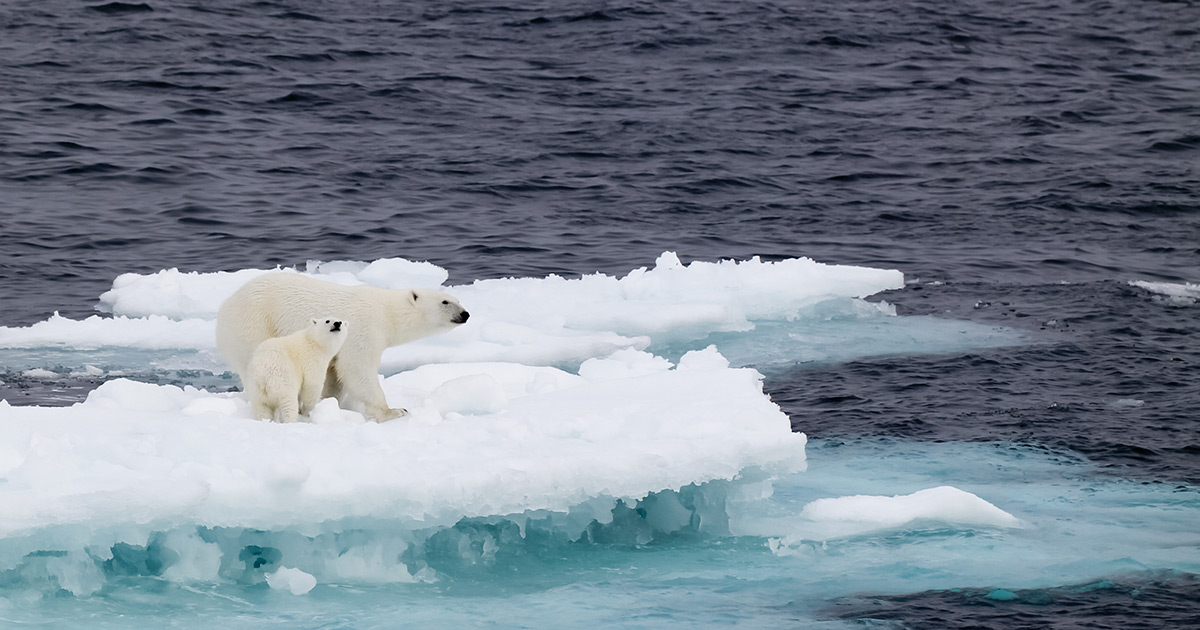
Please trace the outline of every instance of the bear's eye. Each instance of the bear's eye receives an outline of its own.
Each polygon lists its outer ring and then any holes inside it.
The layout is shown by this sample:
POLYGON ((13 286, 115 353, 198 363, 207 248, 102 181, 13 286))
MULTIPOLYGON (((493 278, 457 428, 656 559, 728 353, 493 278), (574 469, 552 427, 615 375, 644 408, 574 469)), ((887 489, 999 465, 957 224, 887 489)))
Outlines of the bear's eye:
POLYGON ((447 305, 449 304, 448 300, 443 300, 442 303, 443 305, 447 305))

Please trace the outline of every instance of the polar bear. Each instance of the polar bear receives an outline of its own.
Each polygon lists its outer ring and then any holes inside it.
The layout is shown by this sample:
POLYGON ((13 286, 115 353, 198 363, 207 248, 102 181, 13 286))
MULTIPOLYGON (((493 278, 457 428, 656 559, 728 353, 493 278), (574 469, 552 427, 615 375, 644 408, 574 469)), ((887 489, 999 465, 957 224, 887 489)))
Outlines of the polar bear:
POLYGON ((331 363, 325 383, 324 397, 337 397, 340 407, 357 411, 378 422, 406 415, 406 410, 389 408, 378 375, 382 353, 386 348, 450 330, 467 321, 469 314, 455 298, 443 292, 429 289, 387 289, 365 286, 350 287, 315 279, 298 273, 273 272, 249 281, 223 302, 218 312, 216 333, 218 350, 244 382, 250 355, 254 348, 265 339, 292 333, 304 327, 311 317, 333 317, 345 322, 349 330, 346 341, 331 363))
POLYGON ((306 328, 284 336, 267 339, 258 344, 250 356, 244 379, 245 391, 250 399, 252 412, 255 418, 286 423, 296 422, 298 413, 308 415, 320 400, 330 362, 347 340, 347 328, 341 320, 330 318, 314 318, 306 328))

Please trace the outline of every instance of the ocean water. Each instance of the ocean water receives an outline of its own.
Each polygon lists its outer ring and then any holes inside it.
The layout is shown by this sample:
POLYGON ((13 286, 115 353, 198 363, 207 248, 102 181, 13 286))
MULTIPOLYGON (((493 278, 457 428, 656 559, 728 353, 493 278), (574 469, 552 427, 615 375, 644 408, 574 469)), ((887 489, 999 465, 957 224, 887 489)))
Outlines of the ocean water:
MULTIPOLYGON (((766 503, 728 503, 725 530, 684 529, 647 538, 632 515, 586 540, 496 517, 388 539, 388 523, 354 523, 339 535, 382 541, 415 575, 323 581, 299 598, 223 564, 217 581, 164 580, 166 542, 107 547, 82 562, 50 549, 0 573, 0 620, 37 627, 545 627, 587 623, 618 627, 841 627, 865 622, 898 627, 1186 627, 1200 625, 1200 497, 1200 52, 1200 6, 1193 2, 642 2, 159 2, 16 1, 0 5, 0 326, 19 331, 52 317, 86 318, 122 273, 231 271, 393 257, 435 263, 453 288, 481 280, 628 274, 673 250, 683 262, 810 257, 822 263, 902 270, 905 285, 867 298, 894 306, 896 318, 875 319, 841 307, 758 325, 752 335, 726 330, 648 347, 672 360, 711 341, 734 363, 762 371, 766 393, 808 437, 808 471, 780 477, 766 503), (837 537, 806 529, 805 505, 828 496, 899 495, 946 484, 966 488, 1026 522, 1016 531, 935 519, 837 537)), ((81 349, 61 340, 0 350, 0 396, 15 406, 69 406, 122 373, 140 381, 236 390, 209 356, 193 360, 118 347, 81 349)), ((323 558, 321 534, 199 531, 203 544, 259 550, 251 566, 277 548, 323 558)))

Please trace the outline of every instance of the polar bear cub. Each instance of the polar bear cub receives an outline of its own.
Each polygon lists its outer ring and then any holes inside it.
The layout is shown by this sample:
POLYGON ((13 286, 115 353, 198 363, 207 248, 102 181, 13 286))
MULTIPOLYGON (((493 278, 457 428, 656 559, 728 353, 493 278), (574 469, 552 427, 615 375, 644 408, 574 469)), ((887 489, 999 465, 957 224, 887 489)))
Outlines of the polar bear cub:
POLYGON ((248 364, 245 391, 250 399, 252 412, 255 418, 286 423, 295 422, 299 414, 308 415, 320 400, 330 362, 342 347, 347 337, 347 327, 343 321, 331 318, 313 318, 307 327, 286 336, 269 338, 259 343, 251 355, 248 364))

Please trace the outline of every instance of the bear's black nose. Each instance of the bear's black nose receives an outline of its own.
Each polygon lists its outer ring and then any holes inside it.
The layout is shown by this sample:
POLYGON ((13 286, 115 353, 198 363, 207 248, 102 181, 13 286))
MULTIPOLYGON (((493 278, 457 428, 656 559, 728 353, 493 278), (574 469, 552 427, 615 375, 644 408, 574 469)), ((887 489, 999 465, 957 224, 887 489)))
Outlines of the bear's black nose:
POLYGON ((332 331, 336 332, 341 330, 342 322, 340 321, 334 321, 332 324, 331 332, 332 331))
POLYGON ((458 318, 454 320, 454 323, 460 324, 464 323, 468 320, 469 316, 469 312, 463 310, 460 314, 458 318))

